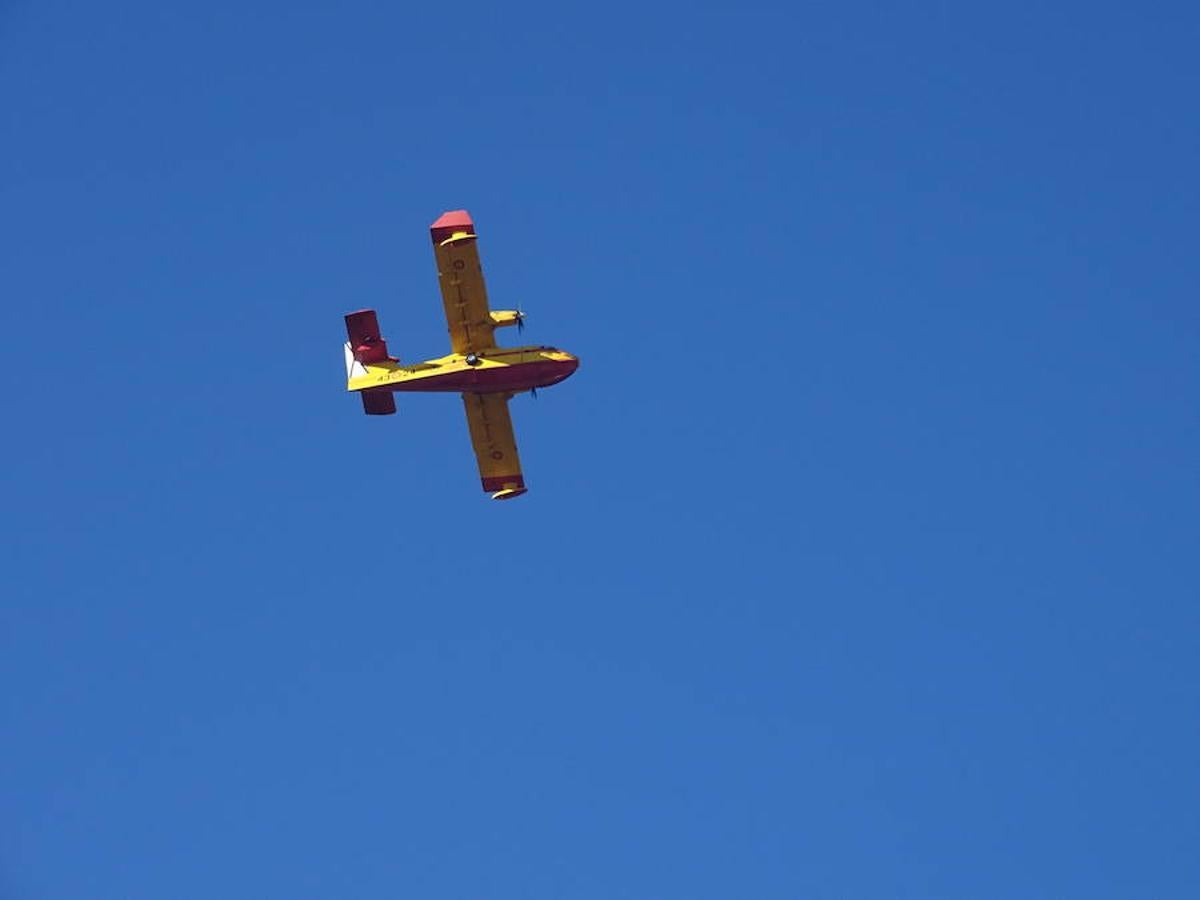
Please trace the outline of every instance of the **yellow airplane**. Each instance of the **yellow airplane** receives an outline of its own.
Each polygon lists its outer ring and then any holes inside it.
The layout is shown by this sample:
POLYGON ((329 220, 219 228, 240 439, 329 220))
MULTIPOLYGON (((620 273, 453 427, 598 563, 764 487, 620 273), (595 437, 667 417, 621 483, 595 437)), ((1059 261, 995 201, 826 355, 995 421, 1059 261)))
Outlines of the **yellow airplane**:
POLYGON ((374 310, 362 310, 345 315, 348 338, 345 348, 348 391, 359 393, 366 415, 386 415, 396 413, 395 392, 461 392, 484 491, 496 499, 510 499, 526 492, 508 406, 509 399, 517 393, 556 384, 574 373, 580 361, 569 353, 548 346, 498 347, 493 336, 497 328, 515 325, 522 331, 524 314, 518 310, 490 311, 477 246, 474 224, 465 209, 443 213, 430 227, 452 352, 448 355, 413 365, 401 365, 399 359, 390 356, 374 310))

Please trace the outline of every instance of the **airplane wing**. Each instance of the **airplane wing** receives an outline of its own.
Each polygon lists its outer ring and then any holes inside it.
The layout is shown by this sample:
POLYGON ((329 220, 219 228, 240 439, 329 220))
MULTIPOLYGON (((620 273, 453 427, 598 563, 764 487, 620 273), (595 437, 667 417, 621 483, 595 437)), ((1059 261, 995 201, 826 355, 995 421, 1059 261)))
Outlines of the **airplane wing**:
POLYGON ((493 346, 494 325, 490 317, 488 300, 478 252, 474 225, 465 209, 444 213, 430 228, 439 275, 439 281, 453 352, 466 355, 493 346))
POLYGON ((508 499, 526 492, 517 450, 508 403, 509 395, 494 393, 484 394, 462 393, 473 447, 477 458, 483 490, 492 493, 493 499, 508 499))

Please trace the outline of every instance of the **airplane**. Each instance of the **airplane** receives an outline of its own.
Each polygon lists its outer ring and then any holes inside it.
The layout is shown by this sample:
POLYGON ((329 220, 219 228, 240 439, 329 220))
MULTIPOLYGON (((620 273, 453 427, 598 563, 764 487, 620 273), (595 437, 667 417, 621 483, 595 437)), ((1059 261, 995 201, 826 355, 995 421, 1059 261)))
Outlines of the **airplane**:
POLYGON ((515 326, 522 332, 524 315, 520 310, 490 310, 478 252, 475 225, 466 210, 447 211, 429 226, 452 350, 451 354, 412 365, 401 365, 399 358, 390 356, 386 341, 381 336, 375 310, 367 309, 345 314, 348 341, 344 344, 348 391, 359 393, 366 415, 388 415, 396 413, 395 392, 461 392, 483 489, 498 501, 526 494, 508 403, 515 394, 556 384, 573 374, 579 366, 578 357, 550 346, 498 347, 493 336, 497 328, 515 326))

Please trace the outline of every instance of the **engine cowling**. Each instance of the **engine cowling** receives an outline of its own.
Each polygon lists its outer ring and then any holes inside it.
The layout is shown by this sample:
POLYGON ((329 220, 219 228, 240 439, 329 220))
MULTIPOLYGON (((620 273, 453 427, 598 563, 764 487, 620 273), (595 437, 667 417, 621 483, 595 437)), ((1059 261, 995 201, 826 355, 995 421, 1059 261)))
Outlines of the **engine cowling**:
POLYGON ((494 327, 502 327, 520 325, 525 315, 520 310, 494 310, 489 312, 491 320, 494 327))

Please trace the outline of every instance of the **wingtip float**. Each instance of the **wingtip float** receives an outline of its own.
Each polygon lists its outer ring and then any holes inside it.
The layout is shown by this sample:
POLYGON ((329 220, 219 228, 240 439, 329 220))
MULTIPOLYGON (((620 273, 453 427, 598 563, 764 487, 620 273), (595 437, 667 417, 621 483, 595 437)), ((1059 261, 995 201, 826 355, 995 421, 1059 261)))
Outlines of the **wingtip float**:
POLYGON ((526 493, 508 402, 515 394, 556 384, 573 374, 580 362, 574 355, 556 348, 540 345, 503 348, 496 345, 494 334, 497 328, 514 325, 522 329, 524 314, 519 310, 490 310, 479 258, 475 225, 466 210, 444 212, 430 227, 452 352, 446 356, 407 366, 391 355, 373 309, 360 310, 345 315, 348 341, 344 344, 348 391, 358 392, 367 415, 387 415, 396 413, 395 393, 410 392, 458 392, 462 397, 483 489, 497 500, 510 499, 526 493))

